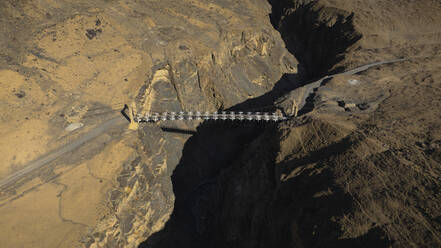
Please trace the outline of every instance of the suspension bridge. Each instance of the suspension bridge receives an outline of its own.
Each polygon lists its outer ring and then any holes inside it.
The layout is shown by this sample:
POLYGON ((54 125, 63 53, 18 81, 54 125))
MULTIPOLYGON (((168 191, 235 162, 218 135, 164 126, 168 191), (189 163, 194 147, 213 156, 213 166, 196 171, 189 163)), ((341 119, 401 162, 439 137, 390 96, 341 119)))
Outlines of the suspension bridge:
MULTIPOLYGON (((304 104, 306 99, 315 87, 319 87, 321 83, 324 79, 339 75, 338 73, 333 75, 326 76, 310 85, 305 91, 304 96, 298 104, 294 103, 291 115, 287 116, 277 112, 273 113, 221 111, 222 112, 165 112, 147 112, 143 114, 135 113, 134 106, 125 106, 122 112, 126 119, 130 121, 129 129, 137 129, 140 123, 153 123, 163 121, 205 120, 222 121, 252 121, 275 122, 285 121, 297 116, 297 112, 304 104)), ((99 136, 112 128, 123 126, 127 122, 121 115, 98 125, 79 138, 28 163, 23 169, 19 170, 4 178, 0 178, 0 190, 4 188, 30 173, 44 166, 63 155, 76 149, 86 143, 99 136)), ((397 59, 395 60, 385 61, 368 64, 340 74, 351 75, 364 71, 374 66, 403 61, 407 59, 397 59)))
POLYGON ((272 121, 276 122, 286 120, 289 118, 281 114, 275 113, 245 112, 235 112, 231 111, 229 112, 225 111, 219 112, 201 112, 197 111, 195 112, 177 112, 147 113, 144 115, 136 115, 133 120, 137 122, 150 122, 183 120, 222 120, 255 121, 265 121, 269 122, 272 121))
POLYGON ((187 120, 219 121, 251 121, 274 122, 281 122, 290 118, 279 112, 268 113, 254 112, 231 111, 209 112, 192 111, 184 112, 147 112, 144 114, 135 114, 135 107, 134 103, 130 106, 125 105, 125 106, 122 112, 130 122, 129 129, 137 129, 140 122, 141 123, 154 123, 162 121, 183 121, 187 120))

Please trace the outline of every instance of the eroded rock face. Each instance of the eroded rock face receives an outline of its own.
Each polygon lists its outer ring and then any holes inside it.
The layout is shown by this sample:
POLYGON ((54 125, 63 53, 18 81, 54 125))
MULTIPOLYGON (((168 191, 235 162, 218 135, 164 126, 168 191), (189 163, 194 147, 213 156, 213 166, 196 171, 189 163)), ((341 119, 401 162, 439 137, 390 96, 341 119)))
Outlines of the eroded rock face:
MULTIPOLYGON (((72 142, 83 135, 87 135, 104 121, 117 115, 124 105, 134 101, 138 111, 210 111, 224 109, 270 91, 284 73, 296 73, 297 61, 286 49, 280 36, 269 21, 270 5, 265 1, 220 1, 38 1, 4 1, 0 2, 1 26, 5 28, 0 35, 2 130, 1 149, 4 160, 0 168, 0 174, 3 178, 26 167, 30 161, 72 142)), ((118 126, 86 144, 79 150, 53 161, 19 181, 2 189, 1 215, 8 215, 7 224, 2 223, 3 244, 7 246, 75 247, 81 244, 89 247, 134 247, 164 226, 174 207, 174 193, 170 178, 181 157, 184 145, 192 132, 168 133, 156 126, 141 127, 138 133, 123 132, 124 127, 118 126), (17 232, 20 228, 21 238, 11 239, 17 232), (38 214, 42 207, 48 211, 45 215, 38 214), (29 209, 28 204, 33 201, 36 207, 29 209), (21 219, 19 212, 28 213, 21 219)), ((193 130, 198 123, 189 123, 171 127, 193 130)))
POLYGON ((2 244, 11 247, 138 247, 360 247, 437 247, 440 243, 439 171, 441 135, 439 121, 440 102, 439 41, 440 5, 433 1, 333 1, 272 1, 271 22, 280 30, 282 39, 270 24, 271 6, 265 1, 79 1, 1 2, 1 21, 6 28, 0 39, 2 105, 10 111, 1 113, 3 134, 0 143, 5 162, 0 169, 2 177, 26 167, 28 161, 92 132, 106 120, 118 115, 123 103, 135 102, 135 111, 209 111, 227 109, 238 111, 263 111, 279 109, 286 113, 297 113, 302 116, 282 123, 265 126, 258 124, 168 122, 140 126, 137 132, 124 131, 125 125, 118 124, 76 150, 51 162, 14 183, 1 188, 0 219, 2 244), (312 80, 342 69, 407 56, 407 61, 372 68, 357 75, 341 75, 312 80), (307 106, 307 111, 292 111, 294 101, 307 106))
MULTIPOLYGON (((228 108, 247 99, 261 95, 270 90, 279 79, 283 73, 295 73, 297 65, 295 58, 285 50, 283 43, 271 26, 268 18, 262 18, 269 10, 269 6, 263 2, 247 2, 237 3, 220 1, 213 3, 203 2, 181 3, 172 10, 151 19, 160 21, 158 27, 146 32, 159 35, 157 43, 143 44, 143 48, 158 56, 152 66, 145 84, 139 91, 135 100, 139 114, 150 111, 210 111, 228 108), (175 13, 180 19, 171 23, 167 20, 170 14, 175 13), (151 50, 150 46, 162 49, 164 54, 151 50), (162 26, 172 25, 169 30, 162 26), (187 24, 181 20, 186 20, 192 25, 187 24), (195 11, 201 14, 194 16, 195 11), (168 37, 176 33, 176 37, 168 37)), ((102 245, 111 244, 130 246, 137 246, 141 239, 146 239, 164 227, 176 205, 181 203, 175 202, 175 194, 184 187, 191 189, 192 185, 172 185, 172 176, 182 157, 182 150, 187 150, 184 146, 189 134, 166 133, 157 127, 145 126, 140 129, 139 133, 142 137, 138 145, 138 154, 142 155, 133 166, 131 173, 123 173, 122 180, 131 182, 127 185, 120 185, 131 189, 130 195, 122 200, 117 207, 118 226, 110 228, 106 225, 94 231, 93 238, 89 243, 102 245)), ((229 139, 223 140, 211 139, 202 141, 224 146, 223 150, 230 154, 219 160, 217 156, 212 158, 219 161, 212 161, 206 157, 206 163, 213 163, 217 166, 196 166, 192 172, 199 176, 195 183, 214 173, 234 159, 237 154, 229 139)), ((195 123, 184 124, 163 123, 164 126, 185 130, 193 130, 195 123)), ((217 152, 215 146, 207 144, 207 148, 210 153, 217 152)), ((229 135, 239 144, 243 143, 234 133, 229 135)), ((191 181, 192 175, 188 175, 187 181, 191 181)), ((168 3, 163 9, 170 9, 168 3)))
MULTIPOLYGON (((304 61, 316 67, 308 69, 319 77, 339 66, 354 68, 358 65, 408 56, 409 60, 375 67, 356 75, 346 74, 323 78, 310 84, 300 83, 287 94, 278 99, 276 105, 289 113, 293 100, 304 99, 309 109, 299 113, 303 116, 276 126, 264 128, 253 126, 249 133, 236 129, 223 130, 222 139, 212 133, 220 131, 202 126, 186 144, 180 162, 172 176, 176 199, 174 211, 164 229, 148 238, 142 247, 172 247, 176 245, 192 247, 409 247, 426 247, 439 246, 439 180, 438 145, 440 137, 439 114, 439 85, 440 75, 437 70, 441 61, 430 53, 441 45, 432 31, 439 27, 426 19, 424 28, 420 22, 392 18, 385 26, 390 37, 378 29, 385 16, 425 15, 424 9, 431 12, 431 18, 441 18, 431 8, 440 9, 433 1, 418 2, 402 1, 397 5, 386 1, 368 2, 310 1, 276 1, 283 10, 280 18, 285 34, 301 44, 294 43, 297 47, 305 46, 304 40, 313 40, 312 45, 332 50, 320 55, 314 50, 301 50, 304 61), (233 138, 243 134, 243 145, 233 147, 237 154, 232 160, 222 161, 220 158, 230 158, 230 150, 218 149, 215 154, 209 154, 208 141, 221 140, 234 144, 241 144, 233 138), (419 27, 424 30, 424 37, 412 40, 415 46, 409 47, 411 35, 405 32, 402 24, 414 31, 419 27), (425 100, 411 101, 414 96, 424 96, 425 100), (293 14, 300 23, 288 22, 293 14), (345 40, 350 42, 332 42, 332 37, 345 40), (309 35, 302 36, 298 31, 304 29, 309 35), (307 30, 321 30, 321 35, 307 30), (337 58, 343 52, 345 57, 337 58), (220 164, 211 162, 221 160, 220 164)), ((257 98, 240 104, 233 109, 266 100, 268 98, 257 98)), ((271 92, 273 96, 281 94, 271 92)))
POLYGON ((315 77, 321 76, 332 71, 341 71, 343 68, 338 69, 337 63, 342 61, 348 48, 349 48, 363 36, 354 28, 354 13, 328 3, 321 1, 282 0, 284 1, 270 1, 273 8, 271 15, 271 19, 274 25, 280 32, 287 45, 288 50, 295 55, 299 60, 308 76, 315 77))

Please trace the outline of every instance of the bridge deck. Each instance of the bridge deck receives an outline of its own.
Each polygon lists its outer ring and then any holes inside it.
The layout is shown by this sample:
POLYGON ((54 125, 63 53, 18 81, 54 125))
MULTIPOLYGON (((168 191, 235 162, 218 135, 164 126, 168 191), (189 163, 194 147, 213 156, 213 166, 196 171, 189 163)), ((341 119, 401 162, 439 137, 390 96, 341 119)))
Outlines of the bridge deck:
POLYGON ((271 113, 249 112, 228 112, 224 111, 222 112, 173 112, 151 113, 147 113, 143 115, 138 115, 134 116, 134 121, 139 123, 140 122, 150 122, 183 120, 227 120, 250 121, 272 121, 274 122, 286 120, 289 118, 277 113, 271 113))

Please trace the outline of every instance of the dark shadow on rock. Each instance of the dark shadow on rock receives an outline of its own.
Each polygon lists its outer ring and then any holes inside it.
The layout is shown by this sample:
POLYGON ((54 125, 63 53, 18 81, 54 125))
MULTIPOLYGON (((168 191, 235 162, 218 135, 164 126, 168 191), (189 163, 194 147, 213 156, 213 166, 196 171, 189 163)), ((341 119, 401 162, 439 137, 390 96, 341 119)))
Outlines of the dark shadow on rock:
POLYGON ((336 247, 367 247, 365 248, 376 247, 383 248, 390 247, 395 243, 390 240, 389 239, 384 231, 379 227, 375 227, 375 228, 370 229, 367 233, 359 237, 355 238, 350 238, 342 239, 337 242, 336 243, 336 247))
POLYGON ((275 85, 272 90, 268 92, 261 96, 255 98, 249 99, 230 108, 230 110, 235 111, 266 111, 270 112, 275 110, 274 102, 281 97, 291 91, 308 83, 310 81, 301 74, 284 74, 281 78, 275 85))
POLYGON ((390 246, 391 242, 380 228, 372 228, 367 234, 354 238, 341 239, 343 232, 337 219, 352 211, 354 201, 351 196, 347 194, 336 184, 332 165, 333 158, 351 148, 351 141, 346 138, 338 142, 308 154, 303 157, 283 162, 277 165, 279 172, 286 175, 298 168, 302 167, 303 171, 294 177, 289 178, 282 181, 276 191, 274 199, 269 205, 268 218, 272 219, 272 226, 268 226, 268 230, 273 230, 269 245, 275 247, 374 247, 385 248, 390 246))
MULTIPOLYGON (((298 112, 298 116, 301 116, 313 111, 315 107, 315 101, 316 93, 318 89, 318 87, 316 88, 314 88, 312 92, 307 96, 305 100, 305 104, 298 112)), ((330 78, 324 78, 320 85, 321 87, 331 80, 331 76, 330 78)))
POLYGON ((182 134, 187 134, 192 135, 196 134, 196 131, 190 130, 181 129, 177 128, 169 127, 160 127, 162 131, 167 132, 182 134))
MULTIPOLYGON (((138 247, 207 247, 213 240, 217 240, 214 223, 218 222, 216 210, 220 210, 225 198, 224 194, 228 187, 228 180, 220 180, 220 175, 233 166, 242 155, 249 145, 262 135, 275 132, 278 123, 252 122, 218 122, 206 121, 197 128, 197 132, 185 143, 181 159, 175 169, 171 178, 175 197, 174 210, 163 230, 152 235, 138 247)), ((274 101, 279 97, 300 85, 295 81, 297 75, 284 75, 276 84, 273 90, 264 95, 244 102, 231 107, 226 111, 270 111, 274 109, 274 101), (271 109, 266 109, 269 105, 271 109)), ((277 152, 273 152, 274 157, 277 152)))
POLYGON ((197 128, 197 133, 190 138, 186 143, 183 150, 183 155, 171 178, 175 197, 175 204, 173 213, 162 231, 154 234, 138 247, 207 247, 213 238, 215 228, 212 224, 217 221, 215 216, 222 203, 223 193, 229 185, 224 185, 225 181, 219 180, 220 175, 234 164, 246 147, 263 132, 267 132, 269 128, 263 128, 257 125, 249 128, 228 128, 202 125, 197 128))
POLYGON ((270 15, 270 19, 274 27, 280 32, 288 50, 293 54, 304 67, 308 77, 318 77, 323 76, 328 73, 332 74, 342 72, 345 68, 333 68, 336 64, 344 59, 344 54, 346 50, 362 38, 362 34, 356 31, 353 23, 354 17, 354 13, 350 13, 340 9, 323 7, 318 5, 316 1, 271 0, 268 0, 272 6, 272 12, 270 15))
MULTIPOLYGON (((198 127, 196 133, 185 143, 181 159, 174 171, 171 179, 175 196, 175 203, 173 212, 162 230, 153 234, 138 247, 142 248, 191 247, 302 247, 352 247, 352 245, 362 243, 364 247, 375 243, 384 248, 380 234, 370 233, 358 238, 341 240, 341 227, 332 219, 352 210, 352 199, 336 186, 332 169, 324 168, 320 173, 310 174, 305 171, 294 179, 279 182, 274 172, 280 168, 290 170, 301 165, 329 160, 334 155, 347 149, 348 141, 332 145, 307 157, 298 160, 275 164, 280 139, 277 126, 264 127, 257 123, 248 123, 247 128, 212 124, 207 122, 198 127), (317 194, 329 190, 333 193, 329 195, 317 194)), ((272 1, 273 11, 271 18, 274 26, 280 31, 289 51, 295 55, 300 62, 298 74, 284 74, 271 91, 259 97, 247 100, 228 109, 232 111, 272 111, 276 109, 274 102, 291 91, 323 76, 342 58, 341 54, 361 37, 354 29, 352 23, 353 15, 338 12, 335 24, 329 27, 324 23, 315 25, 320 13, 310 4, 304 5, 281 19, 288 0, 272 1)))
POLYGON ((351 146, 351 142, 346 139, 311 153, 303 157, 276 164, 275 159, 279 146, 279 134, 276 128, 262 128, 258 126, 246 129, 240 128, 226 129, 222 126, 214 127, 201 125, 184 146, 183 155, 172 176, 173 189, 175 196, 174 210, 164 228, 151 236, 138 247, 152 247, 156 248, 174 247, 303 247, 388 247, 391 243, 380 229, 373 229, 363 236, 349 239, 340 239, 342 232, 341 227, 335 219, 349 213, 353 207, 353 199, 335 184, 334 175, 331 167, 324 167, 333 157, 345 151, 351 146), (276 179, 275 170, 286 174, 301 166, 317 164, 304 170, 299 176, 279 182, 276 179), (237 195, 238 185, 242 190, 241 195, 237 195))

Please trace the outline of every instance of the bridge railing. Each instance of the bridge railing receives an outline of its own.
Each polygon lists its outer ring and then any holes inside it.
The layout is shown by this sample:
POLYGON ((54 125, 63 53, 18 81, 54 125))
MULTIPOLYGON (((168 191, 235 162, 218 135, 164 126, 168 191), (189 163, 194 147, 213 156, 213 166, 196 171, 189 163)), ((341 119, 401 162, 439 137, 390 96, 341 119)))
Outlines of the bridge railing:
POLYGON ((164 112, 160 113, 156 112, 152 113, 138 114, 133 117, 133 120, 138 123, 143 122, 173 121, 186 120, 217 120, 224 121, 228 120, 237 121, 257 121, 276 122, 286 120, 289 118, 279 113, 272 113, 250 112, 236 112, 232 111, 212 112, 200 112, 198 111, 194 112, 190 111, 188 112, 164 112))

